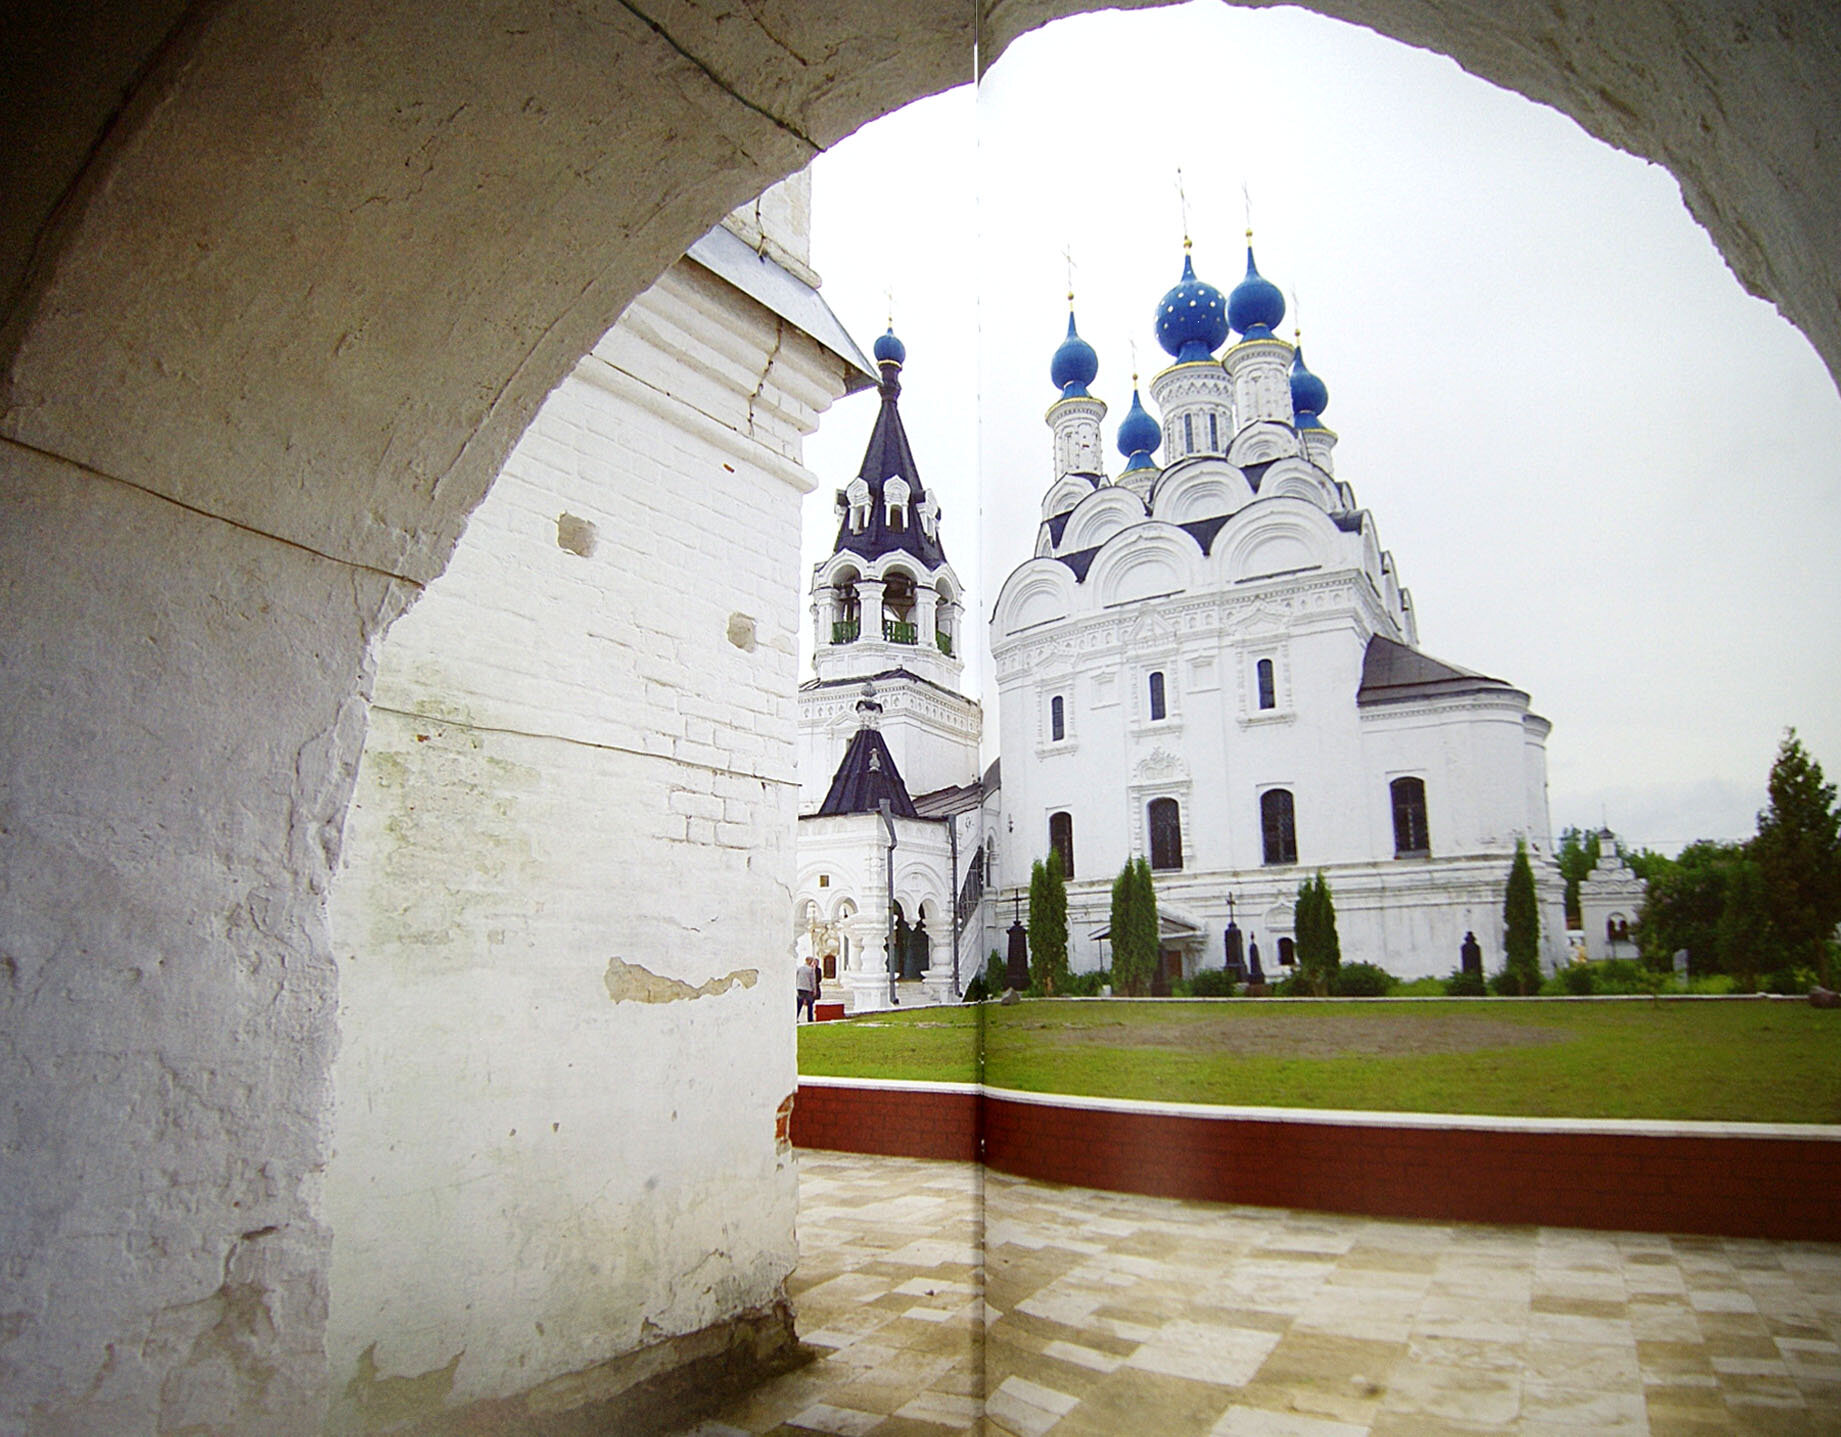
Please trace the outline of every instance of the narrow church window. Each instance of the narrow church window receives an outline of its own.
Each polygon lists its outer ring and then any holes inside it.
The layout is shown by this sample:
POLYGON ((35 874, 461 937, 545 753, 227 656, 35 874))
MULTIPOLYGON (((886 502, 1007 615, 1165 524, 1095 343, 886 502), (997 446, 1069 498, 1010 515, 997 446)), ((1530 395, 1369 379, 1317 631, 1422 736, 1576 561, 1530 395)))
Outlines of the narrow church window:
POLYGON ((1148 809, 1150 833, 1150 864, 1153 869, 1178 870, 1183 867, 1179 805, 1175 799, 1165 797, 1152 800, 1148 809))
POLYGON ((1396 856, 1422 856, 1429 853, 1429 832, 1423 779, 1403 776, 1390 784, 1396 856))
POLYGON ((1065 879, 1074 878, 1074 857, 1071 814, 1064 811, 1051 814, 1049 822, 1049 845, 1051 850, 1059 855, 1065 879))
POLYGON ((1192 453, 1195 448, 1193 420, 1193 415, 1187 415, 1183 416, 1184 430, 1184 453, 1192 453))
POLYGON ((1294 938, 1289 937, 1280 937, 1278 941, 1278 960, 1280 965, 1288 967, 1295 966, 1296 959, 1294 938))
POLYGON ((1152 671, 1149 676, 1149 716, 1152 721, 1163 720, 1166 716, 1165 691, 1164 674, 1160 671, 1152 671))
POLYGON ((1289 790, 1273 789, 1263 794, 1260 801, 1264 859, 1266 865, 1296 864, 1297 856, 1293 794, 1289 790))
POLYGON ((1051 722, 1051 740, 1058 742, 1065 738, 1065 717, 1064 700, 1062 696, 1054 696, 1051 700, 1050 716, 1051 722))
POLYGON ((1220 450, 1218 427, 1218 415, 1212 411, 1208 415, 1209 437, 1209 444, 1210 452, 1217 454, 1220 450))
POLYGON ((1272 659, 1262 659, 1257 662, 1256 671, 1259 710, 1273 710, 1276 705, 1274 671, 1274 665, 1272 659))

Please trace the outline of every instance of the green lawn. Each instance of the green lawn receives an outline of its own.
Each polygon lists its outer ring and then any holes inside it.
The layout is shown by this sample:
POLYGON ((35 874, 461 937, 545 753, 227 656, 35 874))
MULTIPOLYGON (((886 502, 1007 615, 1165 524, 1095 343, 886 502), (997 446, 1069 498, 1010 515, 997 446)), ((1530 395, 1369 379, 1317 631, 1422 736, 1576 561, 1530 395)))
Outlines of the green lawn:
POLYGON ((1359 1004, 1272 1000, 1217 1003, 1037 1002, 1009 1007, 933 1008, 800 1029, 801 1073, 975 1081, 982 1028, 986 1083, 1025 1090, 1205 1103, 1510 1115, 1841 1123, 1841 1015, 1801 1003, 1759 1000, 1572 1002, 1469 1000, 1359 1004))

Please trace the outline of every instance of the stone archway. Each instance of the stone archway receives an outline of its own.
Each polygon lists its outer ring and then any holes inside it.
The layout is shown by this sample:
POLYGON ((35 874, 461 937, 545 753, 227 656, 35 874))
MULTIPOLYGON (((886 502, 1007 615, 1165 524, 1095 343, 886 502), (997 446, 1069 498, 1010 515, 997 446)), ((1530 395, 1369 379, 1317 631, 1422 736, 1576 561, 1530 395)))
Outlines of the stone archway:
MULTIPOLYGON (((8 210, 0 232, 0 692, 5 692, 0 960, 8 1150, 5 1247, 12 1258, 6 1421, 128 1430, 221 1410, 268 1431, 309 1429, 322 1396, 327 1241, 315 1189, 325 1155, 334 981, 323 905, 363 734, 371 646, 442 567, 470 513, 544 394, 638 292, 714 220, 870 118, 970 76, 973 40, 988 60, 1019 33, 1090 5, 1041 0, 965 11, 859 0, 815 14, 674 8, 669 30, 637 7, 507 5, 460 14, 408 4, 12 6, 0 44, 12 61, 0 130, 8 210), (204 1333, 241 1359, 189 1369, 204 1333)), ((1664 0, 1507 8, 1477 0, 1323 0, 1314 9, 1450 55, 1471 71, 1566 112, 1599 137, 1668 166, 1744 285, 1775 301, 1841 372, 1841 109, 1841 21, 1820 4, 1709 13, 1664 0)))

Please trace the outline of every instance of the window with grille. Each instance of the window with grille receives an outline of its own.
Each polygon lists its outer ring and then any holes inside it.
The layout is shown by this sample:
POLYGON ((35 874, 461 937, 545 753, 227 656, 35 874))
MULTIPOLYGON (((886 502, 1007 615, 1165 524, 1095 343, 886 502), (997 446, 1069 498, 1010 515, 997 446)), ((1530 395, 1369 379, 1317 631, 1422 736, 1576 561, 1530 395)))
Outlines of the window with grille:
POLYGON ((1179 806, 1176 799, 1165 797, 1152 800, 1148 807, 1150 834, 1150 862, 1153 869, 1166 870, 1181 869, 1183 865, 1179 806))
POLYGON ((1260 803, 1265 865, 1296 864, 1298 854, 1295 827, 1294 800, 1291 792, 1283 789, 1274 789, 1262 794, 1260 803))
POLYGON ((1418 777, 1405 777, 1394 780, 1390 786, 1396 856, 1416 856, 1429 854, 1429 832, 1424 784, 1418 777))
POLYGON ((1072 817, 1070 813, 1063 811, 1051 814, 1049 821, 1049 845, 1052 852, 1059 854, 1064 878, 1070 879, 1074 878, 1074 859, 1072 817))

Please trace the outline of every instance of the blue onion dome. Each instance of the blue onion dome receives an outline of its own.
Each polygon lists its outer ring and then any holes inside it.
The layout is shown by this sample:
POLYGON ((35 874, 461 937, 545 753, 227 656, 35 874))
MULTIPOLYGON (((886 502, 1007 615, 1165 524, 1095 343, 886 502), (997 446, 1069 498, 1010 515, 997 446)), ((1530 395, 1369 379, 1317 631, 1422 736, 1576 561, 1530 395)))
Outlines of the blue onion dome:
POLYGON ((1160 345, 1179 363, 1208 361, 1227 337, 1228 325, 1225 302, 1219 290, 1196 277, 1191 256, 1185 252, 1182 280, 1164 295, 1156 307, 1155 330, 1160 345))
POLYGON ((899 366, 905 363, 906 353, 905 345, 894 333, 891 324, 886 333, 876 339, 873 346, 873 357, 878 364, 891 363, 899 366))
POLYGON ((1328 398, 1327 385, 1306 367, 1300 341, 1295 350, 1289 376, 1290 389, 1296 427, 1303 428, 1320 427, 1319 416, 1327 408, 1328 398))
POLYGON ((1284 298, 1279 288, 1259 274, 1256 267, 1252 247, 1248 244, 1246 277, 1231 291, 1228 302, 1228 315, 1233 328, 1246 338, 1267 338, 1282 321, 1286 311, 1284 298))
POLYGON ((1160 445, 1162 436, 1161 427, 1142 405, 1138 390, 1134 385, 1131 406, 1118 427, 1117 446, 1121 454, 1128 459, 1127 469, 1152 467, 1150 456, 1160 445))
POLYGON ((1066 398, 1088 396, 1087 387, 1097 375, 1099 361, 1095 349, 1078 335, 1073 312, 1070 307, 1067 335, 1051 359, 1051 380, 1066 398))

